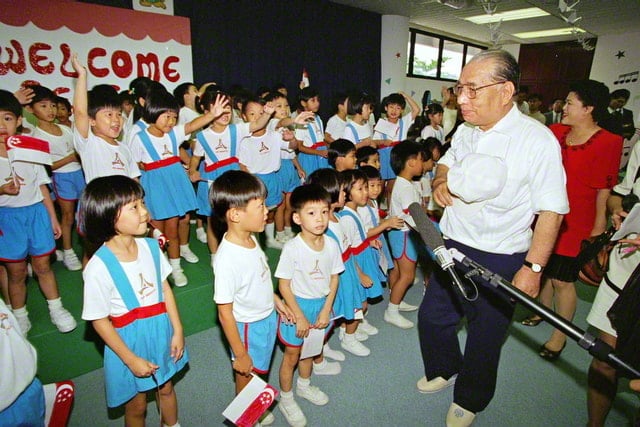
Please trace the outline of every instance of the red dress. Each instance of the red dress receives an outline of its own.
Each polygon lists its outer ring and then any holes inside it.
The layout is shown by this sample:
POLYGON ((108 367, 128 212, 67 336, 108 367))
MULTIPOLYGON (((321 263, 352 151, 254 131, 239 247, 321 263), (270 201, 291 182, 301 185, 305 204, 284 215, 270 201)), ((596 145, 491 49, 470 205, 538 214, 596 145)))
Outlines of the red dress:
POLYGON ((598 189, 611 189, 617 184, 617 180, 623 142, 622 137, 601 129, 594 133, 587 142, 581 145, 573 146, 566 145, 566 137, 572 127, 561 124, 554 124, 549 127, 560 143, 563 162, 567 179, 567 189, 570 211, 564 218, 554 249, 555 254, 574 257, 579 253, 581 241, 589 236, 593 228, 596 215, 596 200, 598 189))

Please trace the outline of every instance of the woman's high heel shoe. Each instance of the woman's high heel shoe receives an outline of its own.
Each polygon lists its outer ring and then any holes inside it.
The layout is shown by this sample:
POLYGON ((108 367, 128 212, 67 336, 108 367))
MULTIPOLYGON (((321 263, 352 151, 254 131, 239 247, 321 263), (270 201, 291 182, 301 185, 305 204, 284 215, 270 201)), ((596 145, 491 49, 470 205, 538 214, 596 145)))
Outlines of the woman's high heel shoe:
POLYGON ((546 360, 552 362, 558 359, 560 356, 566 345, 566 341, 562 347, 559 351, 553 351, 547 348, 545 344, 543 344, 540 348, 539 353, 540 357, 541 357, 546 360))
POLYGON ((521 321, 521 324, 526 326, 533 327, 534 327, 541 323, 543 319, 541 317, 535 316, 530 316, 521 321))

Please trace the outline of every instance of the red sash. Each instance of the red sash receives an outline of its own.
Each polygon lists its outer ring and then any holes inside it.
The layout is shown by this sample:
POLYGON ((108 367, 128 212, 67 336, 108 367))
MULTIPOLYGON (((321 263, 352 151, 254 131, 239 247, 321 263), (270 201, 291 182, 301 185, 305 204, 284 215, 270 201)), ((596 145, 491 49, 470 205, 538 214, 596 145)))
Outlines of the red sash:
POLYGON ((207 172, 211 172, 217 169, 234 163, 238 163, 239 159, 236 157, 229 157, 229 158, 216 162, 210 165, 205 165, 205 171, 207 172))
POLYGON ((161 160, 149 163, 143 163, 144 169, 146 171, 157 169, 168 166, 175 163, 179 163, 180 162, 180 158, 176 156, 172 156, 161 160))
POLYGON ((114 317, 110 316, 111 324, 116 328, 121 328, 130 324, 137 320, 152 317, 161 314, 166 313, 166 307, 164 302, 160 302, 153 305, 138 307, 121 316, 114 317))
POLYGON ((326 144, 323 140, 322 142, 318 142, 309 147, 309 148, 313 149, 317 149, 321 147, 326 147, 326 144))
POLYGON ((350 246, 346 251, 342 253, 342 257, 343 263, 347 261, 351 256, 352 251, 351 250, 350 246))
POLYGON ((352 247, 350 249, 352 254, 357 255, 358 255, 364 251, 370 244, 370 238, 366 238, 361 244, 355 247, 356 248, 352 247))

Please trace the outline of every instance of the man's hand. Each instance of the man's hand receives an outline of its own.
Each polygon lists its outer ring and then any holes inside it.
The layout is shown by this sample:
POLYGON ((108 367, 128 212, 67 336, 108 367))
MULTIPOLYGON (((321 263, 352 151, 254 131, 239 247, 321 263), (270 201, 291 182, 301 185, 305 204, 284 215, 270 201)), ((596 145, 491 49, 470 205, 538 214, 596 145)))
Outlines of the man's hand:
POLYGON ((540 289, 540 282, 542 274, 533 272, 532 270, 525 266, 522 266, 515 275, 512 282, 514 286, 528 295, 534 299, 538 294, 540 289))
POLYGON ((432 195, 437 204, 444 207, 453 205, 453 197, 449 191, 446 179, 442 178, 436 178, 432 184, 433 192, 432 190, 432 195))

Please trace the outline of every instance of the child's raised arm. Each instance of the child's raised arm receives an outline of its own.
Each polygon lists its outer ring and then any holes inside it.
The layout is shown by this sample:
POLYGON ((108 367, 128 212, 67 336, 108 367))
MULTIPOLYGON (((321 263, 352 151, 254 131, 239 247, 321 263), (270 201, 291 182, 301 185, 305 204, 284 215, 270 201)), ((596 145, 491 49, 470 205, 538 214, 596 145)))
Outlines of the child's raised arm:
POLYGON ((74 53, 71 60, 74 69, 78 74, 75 87, 73 103, 74 123, 75 127, 80 135, 84 138, 88 138, 90 123, 90 119, 88 113, 87 75, 86 69, 79 61, 76 53, 74 53))
POLYGON ((185 124, 185 134, 189 134, 205 126, 220 116, 225 113, 225 109, 229 104, 229 99, 218 94, 215 101, 211 106, 206 112, 206 113, 185 124))
POLYGON ((421 108, 415 101, 415 100, 404 92, 399 92, 405 99, 408 103, 410 107, 412 116, 412 120, 416 120, 415 119, 421 112, 421 108))

